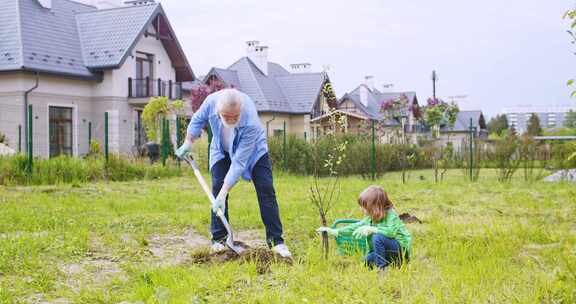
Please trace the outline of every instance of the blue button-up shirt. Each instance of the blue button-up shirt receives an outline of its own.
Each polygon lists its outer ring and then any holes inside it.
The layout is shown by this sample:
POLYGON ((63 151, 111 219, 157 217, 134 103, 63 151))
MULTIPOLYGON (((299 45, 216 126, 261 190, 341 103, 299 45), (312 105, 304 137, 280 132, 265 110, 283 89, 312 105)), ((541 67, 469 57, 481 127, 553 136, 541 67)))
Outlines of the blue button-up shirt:
MULTIPOLYGON (((243 102, 241 110, 240 121, 234 129, 230 154, 231 162, 231 166, 225 178, 224 182, 231 187, 235 185, 241 176, 247 180, 251 180, 251 173, 255 164, 262 156, 268 152, 268 148, 266 135, 259 118, 254 102, 248 95, 241 93, 243 98, 243 102)), ((206 123, 209 123, 214 136, 213 137, 210 146, 210 170, 212 170, 214 164, 225 157, 224 151, 221 138, 223 125, 220 119, 216 106, 220 92, 216 92, 208 95, 200 108, 192 117, 187 129, 188 134, 194 138, 198 138, 206 123)))

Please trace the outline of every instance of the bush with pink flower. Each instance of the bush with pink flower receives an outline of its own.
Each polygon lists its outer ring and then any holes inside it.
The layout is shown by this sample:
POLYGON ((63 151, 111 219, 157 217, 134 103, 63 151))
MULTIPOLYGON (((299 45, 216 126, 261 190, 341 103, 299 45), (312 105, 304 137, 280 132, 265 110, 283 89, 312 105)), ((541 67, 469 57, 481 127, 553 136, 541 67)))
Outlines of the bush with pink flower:
POLYGON ((447 103, 442 100, 438 98, 429 98, 427 101, 427 105, 424 109, 424 120, 428 126, 432 128, 433 132, 433 136, 437 137, 439 132, 440 127, 444 126, 453 127, 455 123, 459 109, 456 103, 447 103))
POLYGON ((216 79, 212 79, 206 84, 201 84, 191 89, 190 94, 190 100, 192 111, 195 112, 198 110, 208 95, 220 90, 226 88, 226 85, 222 82, 216 79))

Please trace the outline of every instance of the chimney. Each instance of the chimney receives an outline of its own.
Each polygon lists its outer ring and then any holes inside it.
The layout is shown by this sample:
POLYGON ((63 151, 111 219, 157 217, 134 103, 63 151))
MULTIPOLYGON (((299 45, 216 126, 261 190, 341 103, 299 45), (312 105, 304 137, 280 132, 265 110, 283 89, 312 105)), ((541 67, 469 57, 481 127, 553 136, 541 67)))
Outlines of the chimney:
POLYGON ((366 78, 365 79, 364 83, 372 92, 374 89, 374 76, 368 75, 364 77, 366 78))
POLYGON ((247 41, 247 55, 248 57, 264 75, 268 75, 268 46, 259 46, 259 41, 247 41))
POLYGON ((105 9, 116 8, 121 7, 125 5, 125 1, 119 0, 73 0, 76 2, 82 3, 88 5, 93 6, 99 9, 105 9))
POLYGON ((290 72, 293 73, 310 73, 311 71, 311 64, 309 63, 298 63, 294 64, 290 64, 290 72))
POLYGON ((395 84, 390 83, 388 84, 384 84, 382 85, 383 91, 383 92, 387 92, 388 91, 395 86, 393 85, 395 84))
POLYGON ((258 45, 259 47, 259 41, 254 40, 252 41, 248 41, 246 42, 247 48, 247 56, 250 57, 252 56, 255 51, 255 49, 258 45))
POLYGON ((45 8, 50 9, 52 8, 52 0, 38 0, 38 2, 41 6, 45 8))
POLYGON ((123 2, 124 6, 135 6, 146 5, 155 3, 155 1, 153 0, 128 0, 123 2))

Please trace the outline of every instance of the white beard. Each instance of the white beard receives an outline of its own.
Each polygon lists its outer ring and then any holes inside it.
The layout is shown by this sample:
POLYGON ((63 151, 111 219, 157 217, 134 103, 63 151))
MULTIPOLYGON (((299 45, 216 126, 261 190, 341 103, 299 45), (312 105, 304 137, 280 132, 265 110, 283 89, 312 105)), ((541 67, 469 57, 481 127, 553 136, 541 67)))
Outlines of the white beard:
POLYGON ((238 124, 239 122, 239 118, 238 121, 234 124, 230 124, 226 122, 224 118, 220 115, 219 116, 221 121, 224 126, 225 127, 230 129, 234 129, 238 124))

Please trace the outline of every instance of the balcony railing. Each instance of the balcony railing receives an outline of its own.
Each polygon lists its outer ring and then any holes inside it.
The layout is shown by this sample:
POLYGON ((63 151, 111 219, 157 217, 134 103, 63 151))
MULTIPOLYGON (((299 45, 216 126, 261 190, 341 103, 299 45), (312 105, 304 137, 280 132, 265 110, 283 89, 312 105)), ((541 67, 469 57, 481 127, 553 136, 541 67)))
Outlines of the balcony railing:
POLYGON ((145 78, 141 79, 133 78, 128 78, 128 98, 144 98, 160 96, 168 97, 170 99, 182 99, 182 86, 180 82, 175 82, 171 80, 166 81, 166 80, 159 79, 145 78))

